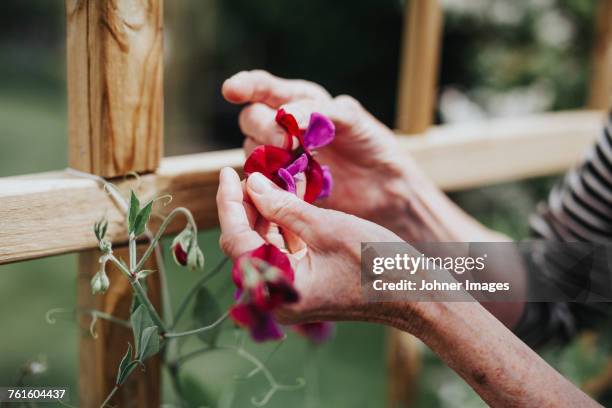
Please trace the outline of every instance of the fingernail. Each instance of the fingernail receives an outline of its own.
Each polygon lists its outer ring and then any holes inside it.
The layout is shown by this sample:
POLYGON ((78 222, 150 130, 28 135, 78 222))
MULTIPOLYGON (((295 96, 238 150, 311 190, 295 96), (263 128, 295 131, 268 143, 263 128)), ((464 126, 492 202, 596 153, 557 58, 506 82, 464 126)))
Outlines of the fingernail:
POLYGON ((254 192, 258 194, 262 194, 271 189, 271 182, 264 176, 260 173, 254 173, 249 176, 247 183, 248 187, 254 192))

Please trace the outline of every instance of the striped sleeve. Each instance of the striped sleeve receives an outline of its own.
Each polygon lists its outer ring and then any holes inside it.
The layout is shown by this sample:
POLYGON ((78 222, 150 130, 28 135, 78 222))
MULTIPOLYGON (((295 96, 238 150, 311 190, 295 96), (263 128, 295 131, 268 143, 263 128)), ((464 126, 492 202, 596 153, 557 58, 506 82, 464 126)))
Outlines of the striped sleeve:
MULTIPOLYGON (((588 151, 584 161, 579 167, 567 173, 563 180, 553 188, 547 201, 539 205, 537 212, 530 219, 530 225, 535 238, 566 242, 612 243, 612 111, 608 116, 607 123, 595 145, 588 151)), ((595 326, 608 317, 609 308, 607 303, 533 303, 526 304, 523 316, 515 331, 524 341, 535 347, 551 342, 565 342, 582 329, 595 326)), ((571 279, 563 274, 563 269, 548 263, 530 270, 530 279, 546 280, 550 281, 571 279)), ((610 273, 606 269, 596 273, 610 273)))

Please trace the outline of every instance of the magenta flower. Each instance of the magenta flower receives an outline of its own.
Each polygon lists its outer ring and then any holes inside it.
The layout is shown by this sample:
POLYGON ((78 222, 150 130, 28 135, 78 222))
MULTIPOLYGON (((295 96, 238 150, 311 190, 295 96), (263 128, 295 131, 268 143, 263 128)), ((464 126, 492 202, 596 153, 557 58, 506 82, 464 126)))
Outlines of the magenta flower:
POLYGON ((291 114, 286 113, 283 109, 279 109, 276 116, 276 122, 285 129, 287 136, 287 141, 284 148, 266 145, 257 147, 248 157, 244 166, 244 170, 247 175, 256 172, 260 172, 280 187, 292 193, 296 193, 296 182, 303 175, 306 181, 304 200, 311 203, 318 198, 328 197, 332 187, 332 179, 328 166, 321 166, 314 157, 314 150, 329 144, 334 139, 335 129, 333 122, 323 115, 318 113, 313 113, 310 118, 309 125, 306 130, 299 129, 297 122, 291 114), (299 140, 299 149, 291 150, 294 136, 299 140))
POLYGON ((299 300, 299 296, 293 285, 294 274, 287 256, 274 246, 270 244, 265 244, 256 249, 239 257, 232 268, 232 277, 237 289, 237 295, 239 302, 230 309, 230 316, 236 324, 248 328, 252 338, 256 341, 279 339, 282 335, 282 331, 272 316, 272 312, 282 305, 294 303, 299 300))
POLYGON ((259 342, 270 340, 278 340, 282 338, 284 334, 270 312, 266 312, 259 309, 251 303, 233 305, 230 311, 230 316, 235 323, 248 329, 253 340, 259 342))

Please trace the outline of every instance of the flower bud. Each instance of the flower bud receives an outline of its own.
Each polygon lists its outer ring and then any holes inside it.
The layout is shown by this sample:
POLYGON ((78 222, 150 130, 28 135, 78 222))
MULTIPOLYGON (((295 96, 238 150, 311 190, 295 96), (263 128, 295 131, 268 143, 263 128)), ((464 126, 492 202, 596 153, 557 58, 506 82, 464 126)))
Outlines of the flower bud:
POLYGON ((91 281, 92 294, 102 293, 102 294, 106 292, 110 284, 108 276, 101 270, 95 274, 91 281))
POLYGON ((204 257, 202 252, 197 245, 196 237, 191 228, 188 225, 180 234, 175 237, 171 246, 171 251, 175 262, 181 266, 187 266, 192 270, 199 269, 203 269, 204 265, 204 257))
POLYGON ((101 251, 105 254, 109 254, 112 253, 112 243, 106 239, 103 239, 99 241, 99 247, 101 251))
POLYGON ((108 289, 110 285, 110 282, 105 270, 106 263, 108 260, 108 256, 103 256, 100 258, 101 268, 93 277, 90 282, 93 294, 101 293, 105 293, 108 289))
POLYGON ((183 245, 179 242, 175 244, 173 244, 171 248, 173 257, 175 262, 176 263, 181 266, 185 266, 187 265, 187 261, 188 255, 185 248, 184 249, 183 245))
POLYGON ((187 258, 187 265, 190 270, 194 271, 198 269, 203 271, 205 261, 204 256, 201 250, 195 242, 193 244, 187 258))

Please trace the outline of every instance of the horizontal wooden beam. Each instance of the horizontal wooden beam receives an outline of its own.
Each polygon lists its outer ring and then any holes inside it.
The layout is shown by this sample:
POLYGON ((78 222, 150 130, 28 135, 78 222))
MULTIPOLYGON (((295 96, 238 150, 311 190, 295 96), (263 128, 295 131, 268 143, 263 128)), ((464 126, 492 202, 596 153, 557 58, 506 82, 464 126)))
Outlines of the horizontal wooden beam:
MULTIPOLYGON (((448 125, 431 128, 422 138, 400 138, 401 148, 413 157, 442 189, 456 190, 560 172, 576 163, 587 146, 599 135, 604 117, 599 111, 581 111, 543 114, 523 118, 501 119, 462 125, 448 125)), ((92 248, 97 245, 91 228, 94 222, 103 216, 109 218, 109 237, 119 243, 125 236, 122 214, 108 195, 93 181, 58 171, 25 176, 0 178, 0 264, 92 248)), ((168 206, 157 205, 157 210, 162 214, 177 206, 184 206, 191 209, 201 229, 217 226, 215 198, 219 170, 225 166, 240 168, 243 161, 242 150, 230 150, 164 158, 157 173, 142 176, 139 182, 133 180, 118 180, 115 184, 125 192, 137 185, 142 197, 150 197, 171 193, 173 200, 168 206)), ((174 225, 169 231, 175 231, 182 226, 182 222, 174 225)))

